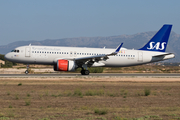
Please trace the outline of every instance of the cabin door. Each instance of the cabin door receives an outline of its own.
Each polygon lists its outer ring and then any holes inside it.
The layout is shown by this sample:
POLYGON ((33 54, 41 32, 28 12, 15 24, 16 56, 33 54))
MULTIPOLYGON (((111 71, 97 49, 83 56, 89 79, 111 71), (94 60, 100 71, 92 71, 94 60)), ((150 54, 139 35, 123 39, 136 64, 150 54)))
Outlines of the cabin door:
POLYGON ((25 57, 30 57, 30 47, 26 47, 25 50, 25 57))
POLYGON ((138 52, 138 62, 143 62, 143 52, 138 52))

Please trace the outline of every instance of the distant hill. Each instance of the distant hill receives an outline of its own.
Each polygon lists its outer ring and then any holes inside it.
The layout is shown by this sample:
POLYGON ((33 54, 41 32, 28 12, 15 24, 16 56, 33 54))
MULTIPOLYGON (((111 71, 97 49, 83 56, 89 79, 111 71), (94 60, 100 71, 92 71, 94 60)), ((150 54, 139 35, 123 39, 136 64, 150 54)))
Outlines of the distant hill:
MULTIPOLYGON (((125 43, 123 45, 123 47, 130 49, 138 49, 140 48, 150 40, 152 36, 157 32, 154 31, 150 31, 152 32, 147 32, 139 33, 132 35, 121 35, 117 36, 101 37, 81 37, 73 38, 55 39, 48 39, 41 41, 19 41, 11 43, 7 45, 0 46, 0 54, 5 54, 15 48, 19 46, 28 45, 31 43, 33 45, 37 45, 56 46, 62 46, 81 47, 102 47, 106 46, 106 48, 116 48, 121 42, 125 43)), ((180 35, 175 33, 176 32, 171 32, 168 45, 166 51, 169 52, 175 53, 176 57, 175 59, 170 60, 170 62, 180 62, 180 53, 179 55, 180 47, 180 35)))

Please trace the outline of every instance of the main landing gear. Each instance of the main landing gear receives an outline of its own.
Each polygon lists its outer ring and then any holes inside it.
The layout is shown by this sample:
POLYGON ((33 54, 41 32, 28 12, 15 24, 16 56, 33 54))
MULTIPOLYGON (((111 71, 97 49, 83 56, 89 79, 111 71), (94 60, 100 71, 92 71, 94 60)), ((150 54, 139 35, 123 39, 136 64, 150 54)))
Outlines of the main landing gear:
POLYGON ((81 75, 89 75, 90 72, 89 71, 87 68, 87 64, 83 64, 82 66, 81 75))
POLYGON ((90 71, 89 73, 89 70, 86 70, 82 69, 81 71, 81 75, 89 75, 90 71))
POLYGON ((28 63, 26 67, 27 69, 25 72, 25 74, 28 74, 29 72, 29 65, 28 63))

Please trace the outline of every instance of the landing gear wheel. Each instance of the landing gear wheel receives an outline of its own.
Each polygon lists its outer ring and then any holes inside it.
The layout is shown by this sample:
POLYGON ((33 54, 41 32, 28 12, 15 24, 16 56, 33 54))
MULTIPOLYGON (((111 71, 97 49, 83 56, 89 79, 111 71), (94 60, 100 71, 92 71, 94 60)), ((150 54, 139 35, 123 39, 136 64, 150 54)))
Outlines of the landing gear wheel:
POLYGON ((81 75, 89 75, 90 71, 89 73, 89 70, 81 70, 81 75))
POLYGON ((89 75, 89 70, 86 70, 84 71, 85 75, 89 75))
POLYGON ((25 74, 28 74, 28 70, 27 71, 26 69, 25 74))

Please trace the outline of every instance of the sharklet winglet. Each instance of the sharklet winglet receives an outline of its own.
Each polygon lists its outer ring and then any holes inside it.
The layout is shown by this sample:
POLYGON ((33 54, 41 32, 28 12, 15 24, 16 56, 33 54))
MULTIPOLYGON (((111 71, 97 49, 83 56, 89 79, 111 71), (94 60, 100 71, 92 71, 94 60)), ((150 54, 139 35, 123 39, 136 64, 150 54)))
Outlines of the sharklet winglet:
POLYGON ((121 47, 122 47, 123 43, 121 43, 116 49, 115 53, 118 53, 119 52, 121 47))

